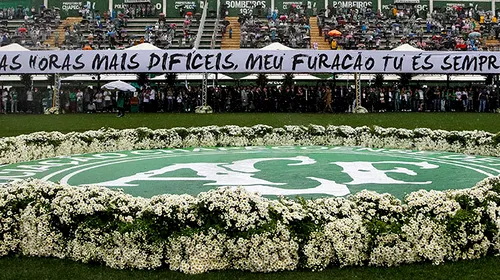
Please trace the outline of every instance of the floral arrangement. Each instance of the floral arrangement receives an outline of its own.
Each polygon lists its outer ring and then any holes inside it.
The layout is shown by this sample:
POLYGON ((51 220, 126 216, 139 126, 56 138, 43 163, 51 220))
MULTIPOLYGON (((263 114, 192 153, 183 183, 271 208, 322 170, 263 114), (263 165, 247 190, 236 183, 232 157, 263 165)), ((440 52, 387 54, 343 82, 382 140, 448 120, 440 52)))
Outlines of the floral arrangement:
POLYGON ((329 266, 393 266, 425 261, 440 264, 446 261, 476 259, 486 255, 500 253, 500 177, 484 179, 471 189, 440 192, 422 190, 408 195, 403 202, 390 195, 363 191, 347 198, 324 198, 312 200, 282 198, 277 200, 270 200, 238 188, 221 188, 202 193, 195 197, 187 195, 161 195, 148 199, 130 196, 119 191, 98 187, 73 187, 35 180, 17 181, 0 188, 0 257, 11 254, 65 258, 83 262, 98 262, 114 268, 152 269, 165 267, 186 273, 201 273, 212 270, 235 269, 256 272, 269 272, 299 269, 321 270, 329 266))
POLYGON ((46 108, 44 112, 44 114, 59 114, 59 109, 56 107, 49 107, 51 108, 46 108))
POLYGON ((197 106, 195 109, 195 113, 208 114, 214 113, 213 112, 213 108, 212 110, 211 106, 206 105, 204 106, 197 106))
POLYGON ((265 125, 257 125, 250 127, 229 126, 211 126, 201 127, 161 129, 153 130, 147 128, 125 129, 121 130, 108 128, 104 128, 94 131, 64 133, 58 132, 39 132, 13 137, 0 138, 0 164, 7 164, 53 157, 85 153, 109 152, 124 150, 194 147, 234 146, 314 145, 345 146, 359 146, 377 148, 388 148, 445 151, 490 156, 500 156, 500 133, 496 134, 482 131, 450 131, 419 128, 412 130, 406 129, 374 127, 326 126, 313 125, 305 126, 287 126, 276 128, 265 125))
POLYGON ((353 112, 356 113, 362 114, 364 113, 368 113, 368 110, 362 106, 357 106, 355 107, 353 112))
MULTIPOLYGON (((131 196, 118 191, 100 187, 73 187, 35 180, 16 181, 0 187, 0 256, 15 254, 64 258, 85 262, 98 262, 114 268, 151 269, 165 267, 187 273, 200 273, 213 270, 236 269, 259 272, 291 270, 301 268, 320 270, 330 266, 351 266, 356 265, 389 266, 427 261, 438 264, 448 261, 479 258, 488 254, 500 254, 500 177, 485 179, 471 189, 443 191, 418 191, 410 194, 402 201, 389 194, 363 191, 347 198, 324 198, 312 200, 283 198, 270 200, 236 187, 219 188, 196 196, 182 195, 161 195, 149 199, 131 196)), ((340 145, 446 151, 498 156, 500 151, 500 135, 479 131, 455 131, 335 126, 287 126, 280 128, 257 125, 252 127, 218 126, 151 130, 144 128, 122 130, 108 129, 78 133, 41 132, 0 139, 0 163, 10 163, 71 154, 125 150, 204 146, 287 145, 340 145)))

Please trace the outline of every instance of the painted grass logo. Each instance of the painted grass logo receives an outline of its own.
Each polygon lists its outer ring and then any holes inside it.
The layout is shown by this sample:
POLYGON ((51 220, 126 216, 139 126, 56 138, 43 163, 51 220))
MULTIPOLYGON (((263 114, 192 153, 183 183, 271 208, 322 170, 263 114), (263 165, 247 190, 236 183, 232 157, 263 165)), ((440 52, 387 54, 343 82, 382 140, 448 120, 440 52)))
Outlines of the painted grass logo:
POLYGON ((453 153, 343 147, 287 147, 250 147, 175 149, 127 151, 114 153, 90 154, 55 158, 11 165, 0 166, 0 183, 31 177, 74 185, 96 184, 113 188, 122 188, 125 192, 135 195, 147 197, 164 193, 181 194, 195 194, 221 186, 242 186, 248 190, 258 192, 264 195, 299 195, 307 197, 329 196, 345 196, 366 189, 380 192, 388 192, 400 198, 409 193, 423 188, 440 190, 456 188, 468 188, 486 177, 500 175, 500 158, 472 156, 453 153))

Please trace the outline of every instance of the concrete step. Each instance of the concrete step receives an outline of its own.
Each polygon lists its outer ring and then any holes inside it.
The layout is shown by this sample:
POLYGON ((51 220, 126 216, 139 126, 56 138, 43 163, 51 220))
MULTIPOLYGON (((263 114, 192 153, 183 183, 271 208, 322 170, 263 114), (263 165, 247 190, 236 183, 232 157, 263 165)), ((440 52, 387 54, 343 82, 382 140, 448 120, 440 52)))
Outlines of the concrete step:
POLYGON ((240 36, 241 32, 240 29, 240 25, 238 21, 238 17, 226 17, 226 18, 230 23, 223 38, 222 39, 222 43, 221 48, 224 49, 239 49, 240 47, 240 36), (229 28, 232 28, 232 38, 229 38, 229 28))
POLYGON ((318 43, 318 49, 321 50, 330 50, 331 48, 329 43, 324 41, 324 36, 320 36, 318 27, 317 18, 312 16, 309 20, 309 21, 311 28, 310 34, 311 38, 311 47, 312 49, 314 43, 318 43))

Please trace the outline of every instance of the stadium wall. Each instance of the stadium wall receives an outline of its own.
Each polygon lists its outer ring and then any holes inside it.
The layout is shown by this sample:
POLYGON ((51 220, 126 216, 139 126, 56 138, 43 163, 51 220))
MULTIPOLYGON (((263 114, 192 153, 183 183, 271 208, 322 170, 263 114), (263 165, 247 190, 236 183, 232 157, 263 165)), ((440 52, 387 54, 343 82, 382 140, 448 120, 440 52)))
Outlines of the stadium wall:
MULTIPOLYGON (((395 2, 401 5, 413 5, 424 17, 426 12, 432 9, 439 9, 442 11, 459 6, 466 8, 474 8, 488 11, 495 10, 495 0, 455 0, 453 1, 445 0, 342 0, 239 0, 220 0, 222 5, 227 4, 230 16, 236 16, 242 14, 249 13, 253 8, 258 6, 262 7, 262 15, 265 16, 268 8, 276 8, 280 11, 284 11, 292 4, 306 4, 313 15, 314 13, 329 6, 336 8, 343 8, 356 7, 361 9, 370 8, 374 11, 380 10, 386 13, 390 13, 395 2)), ((49 8, 57 7, 61 9, 61 17, 64 18, 68 16, 78 16, 79 8, 82 4, 90 4, 93 8, 101 13, 109 10, 110 7, 117 10, 123 9, 125 0, 107 0, 101 1, 95 0, 91 1, 65 0, 2 0, 0 3, 0 8, 7 8, 21 6, 38 8, 46 2, 49 8)), ((186 11, 201 11, 203 1, 197 0, 149 0, 154 6, 157 14, 166 10, 166 17, 179 17, 179 7, 184 4, 186 11)), ((217 0, 209 0, 209 10, 217 10, 217 0)))

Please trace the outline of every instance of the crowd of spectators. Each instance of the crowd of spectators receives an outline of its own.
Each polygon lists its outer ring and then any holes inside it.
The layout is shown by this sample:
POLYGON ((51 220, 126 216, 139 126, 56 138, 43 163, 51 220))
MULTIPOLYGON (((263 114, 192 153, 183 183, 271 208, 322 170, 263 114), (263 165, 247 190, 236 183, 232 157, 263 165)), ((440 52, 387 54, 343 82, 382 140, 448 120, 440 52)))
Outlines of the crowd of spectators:
MULTIPOLYGON (((340 7, 317 11, 318 26, 310 26, 309 15, 315 13, 308 10, 307 5, 292 4, 284 11, 256 8, 258 12, 240 15, 241 34, 240 45, 244 48, 260 48, 276 41, 293 48, 309 48, 311 44, 311 28, 318 28, 320 34, 329 42, 332 49, 391 49, 403 43, 407 43, 424 50, 487 50, 486 38, 500 39, 500 27, 496 15, 476 7, 462 7, 458 5, 447 9, 436 9, 431 13, 426 10, 420 10, 410 4, 403 6, 395 6, 380 13, 373 11, 371 7, 365 8, 349 7, 340 7)), ((152 4, 137 4, 124 4, 118 9, 111 11, 97 11, 83 4, 80 11, 83 21, 66 29, 66 40, 62 46, 57 46, 66 49, 75 49, 87 46, 93 49, 125 48, 136 43, 150 42, 164 49, 178 43, 180 47, 189 47, 194 39, 193 32, 190 28, 193 15, 184 9, 180 9, 180 16, 185 18, 182 28, 184 32, 174 32, 181 27, 165 23, 165 15, 158 12, 152 4), (144 26, 144 33, 135 38, 127 33, 127 20, 140 17, 157 18, 157 22, 151 26, 144 26)), ((43 43, 53 32, 60 22, 59 8, 48 9, 43 6, 36 9, 19 6, 0 10, 0 36, 3 44, 14 42, 30 47, 43 47, 43 43), (14 32, 6 27, 9 19, 24 19, 23 23, 14 32)))
POLYGON ((82 4, 79 10, 79 15, 88 20, 95 19, 96 16, 100 16, 102 14, 103 18, 109 18, 107 17, 116 18, 120 14, 126 18, 152 18, 157 16, 157 11, 154 6, 154 4, 148 3, 131 3, 127 4, 122 4, 122 7, 118 9, 114 9, 112 12, 108 11, 98 11, 93 8, 96 8, 92 5, 82 4))
MULTIPOLYGON (((119 11, 115 11, 113 12, 118 13, 122 12, 126 17, 135 18, 145 18, 156 17, 157 15, 156 10, 153 4, 149 3, 140 3, 136 4, 124 4, 124 7, 122 11, 118 12, 119 11)), ((113 16, 116 17, 116 14, 113 16)))
MULTIPOLYGON (((179 27, 174 23, 168 24, 164 15, 161 13, 159 18, 155 25, 150 27, 145 36, 145 41, 153 44, 161 48, 166 49, 172 46, 176 37, 176 31, 179 27)), ((179 39, 178 37, 179 47, 185 47, 190 46, 191 48, 195 38, 194 32, 191 27, 194 19, 192 12, 187 12, 183 15, 184 19, 182 26, 182 35, 179 39)))
POLYGON ((54 33, 61 21, 60 10, 57 8, 51 9, 41 6, 37 9, 30 9, 20 6, 16 8, 0 9, 0 39, 1 45, 7 45, 13 43, 17 43, 31 49, 39 49, 51 47, 44 44, 51 35, 55 35, 54 46, 63 49, 122 49, 146 42, 153 44, 163 49, 170 48, 175 42, 180 47, 192 47, 195 38, 192 26, 193 18, 193 12, 182 9, 183 23, 179 24, 167 23, 164 13, 158 13, 154 5, 138 3, 139 4, 124 4, 120 9, 116 9, 111 12, 107 11, 97 11, 92 6, 82 5, 79 10, 82 21, 64 27, 64 40, 61 45, 59 32, 54 33), (142 34, 136 30, 131 35, 127 30, 129 19, 140 18, 156 18, 156 23, 143 26, 144 30, 142 34), (8 26, 8 21, 13 19, 24 20, 15 30, 8 26), (176 30, 182 30, 176 36, 176 30))
POLYGON ((53 31, 60 23, 59 9, 48 9, 42 5, 37 11, 35 8, 28 9, 21 6, 0 10, 0 35, 1 45, 6 45, 12 43, 16 43, 33 48, 41 48, 48 47, 43 45, 43 44, 51 35, 53 31), (8 29, 9 21, 14 19, 21 19, 24 21, 13 31, 8 29))
POLYGON ((19 6, 0 9, 0 20, 1 20, 24 19, 26 16, 30 16, 35 13, 35 8, 30 9, 21 5, 19 6))
MULTIPOLYGON (((331 84, 320 84, 316 86, 268 86, 264 87, 244 86, 209 87, 206 101, 216 113, 223 112, 323 112, 346 113, 352 112, 355 106, 355 92, 352 86, 335 86, 331 84)), ((360 91, 361 105, 372 112, 495 112, 499 107, 499 97, 496 88, 488 87, 451 87, 431 86, 383 87, 363 86, 360 91)), ((144 85, 135 93, 125 93, 125 109, 130 112, 174 112, 187 113, 194 112, 196 107, 201 105, 202 91, 200 87, 194 86, 161 87, 144 85)), ((115 112, 118 93, 90 87, 84 88, 65 88, 60 91, 60 109, 67 113, 115 112)), ((26 91, 3 89, 0 112, 5 113, 27 112, 40 113, 52 106, 52 97, 50 89, 43 92, 37 89, 26 91)))
POLYGON ((176 23, 168 23, 164 13, 157 14, 153 5, 145 4, 133 4, 127 5, 122 9, 116 10, 111 13, 105 12, 100 15, 92 10, 86 9, 80 11, 83 18, 82 22, 65 27, 65 41, 63 45, 58 47, 65 49, 124 49, 145 42, 150 43, 160 48, 165 49, 172 47, 173 44, 177 43, 179 47, 187 47, 192 46, 194 39, 193 31, 191 27, 193 20, 193 13, 189 11, 183 13, 183 21, 179 27, 176 23), (157 17, 156 23, 143 26, 143 32, 137 32, 137 26, 133 26, 134 31, 132 35, 128 30, 129 19, 139 17, 157 17), (182 30, 182 36, 177 31, 178 30, 182 30))
POLYGON ((118 17, 114 18, 108 16, 102 17, 99 14, 93 17, 90 13, 87 18, 85 18, 79 23, 74 23, 73 26, 65 26, 65 39, 64 44, 61 48, 73 49, 77 48, 94 49, 102 49, 126 47, 133 44, 133 39, 128 36, 126 28, 129 19, 121 14, 118 17))
POLYGON ((421 11, 410 5, 402 9, 395 6, 386 13, 374 13, 371 8, 362 9, 354 8, 331 8, 327 11, 321 11, 318 15, 318 26, 320 34, 329 42, 332 49, 391 49, 401 44, 407 43, 424 50, 466 50, 473 51, 486 49, 486 37, 499 38, 499 28, 496 15, 474 7, 464 8, 460 6, 455 6, 448 9, 436 9, 431 13, 425 10, 421 11))
POLYGON ((41 6, 36 10, 21 7, 5 9, 0 9, 0 45, 7 45, 13 43, 17 43, 31 49, 39 49, 51 47, 43 44, 54 34, 55 47, 62 49, 124 49, 145 42, 153 44, 164 49, 169 48, 176 44, 181 48, 186 47, 192 47, 195 39, 195 31, 192 22, 199 18, 190 11, 182 10, 182 20, 180 24, 168 23, 164 13, 158 13, 153 4, 125 4, 112 12, 94 10, 92 6, 82 5, 79 10, 82 20, 71 25, 64 26, 64 41, 60 45, 60 34, 55 32, 61 21, 60 10, 57 8, 51 9, 41 6), (143 33, 136 30, 142 27, 134 26, 133 32, 127 32, 129 19, 140 18, 156 18, 156 22, 143 26, 143 33), (8 23, 12 19, 24 20, 14 29, 8 23))
POLYGON ((60 16, 58 10, 54 10, 48 9, 42 6, 38 14, 33 14, 29 17, 25 17, 24 23, 21 25, 17 31, 17 35, 21 38, 21 45, 32 46, 39 48, 46 47, 42 45, 51 35, 54 29, 57 28, 60 23, 60 16))
POLYGON ((261 48, 274 42, 279 42, 284 45, 293 48, 309 48, 310 44, 310 30, 309 17, 307 11, 307 5, 300 5, 292 4, 287 11, 281 12, 277 9, 273 10, 269 9, 265 20, 253 14, 241 14, 238 20, 241 29, 240 38, 240 46, 243 48, 261 48))

